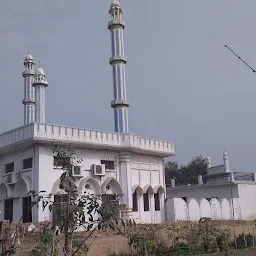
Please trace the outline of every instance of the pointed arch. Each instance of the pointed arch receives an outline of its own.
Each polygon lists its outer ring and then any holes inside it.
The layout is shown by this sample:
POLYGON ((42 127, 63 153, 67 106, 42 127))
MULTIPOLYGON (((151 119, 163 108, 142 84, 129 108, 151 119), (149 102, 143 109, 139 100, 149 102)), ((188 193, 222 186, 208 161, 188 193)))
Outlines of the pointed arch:
POLYGON ((13 196, 17 198, 22 197, 24 197, 28 195, 29 191, 26 181, 25 181, 22 176, 22 178, 19 179, 15 185, 14 188, 13 196))
POLYGON ((1 183, 0 186, 0 200, 6 199, 8 196, 8 190, 5 184, 3 183, 1 183))
POLYGON ((202 198, 200 201, 199 206, 200 204, 200 216, 201 218, 206 217, 210 218, 211 216, 211 212, 210 203, 206 198, 202 198))
POLYGON ((154 188, 154 193, 159 193, 157 192, 161 193, 165 193, 165 191, 162 185, 156 185, 154 188))
POLYGON ((221 208, 220 201, 216 198, 212 198, 210 201, 211 214, 211 218, 215 220, 220 220, 221 218, 221 208))
POLYGON ((154 190, 151 185, 145 185, 143 188, 143 193, 147 193, 148 192, 152 194, 154 193, 154 190))
POLYGON ((27 186, 28 192, 32 190, 32 181, 31 177, 28 176, 23 174, 21 178, 24 180, 27 186))
POLYGON ((83 190, 86 184, 92 185, 92 189, 96 195, 100 195, 101 193, 101 189, 99 184, 93 177, 89 176, 87 177, 86 177, 82 179, 81 180, 78 186, 78 192, 79 194, 83 194, 83 190))
POLYGON ((59 187, 60 179, 58 178, 54 183, 52 187, 51 194, 53 194, 53 195, 57 193, 59 191, 59 187))
POLYGON ((120 185, 117 180, 112 177, 110 177, 106 179, 103 183, 101 187, 101 191, 103 195, 104 194, 106 193, 108 189, 107 190, 107 185, 109 185, 113 188, 111 189, 114 194, 119 195, 123 195, 123 193, 120 185))
POLYGON ((137 189, 137 193, 138 192, 142 194, 143 193, 143 189, 142 188, 139 184, 135 184, 134 186, 133 184, 132 191, 133 195, 137 189))
POLYGON ((189 199, 188 203, 189 213, 189 217, 191 221, 198 221, 200 218, 200 209, 198 201, 194 198, 190 198, 192 199, 189 199))
POLYGON ((222 218, 223 219, 227 219, 227 220, 231 219, 231 210, 229 201, 225 198, 224 197, 221 201, 222 218))

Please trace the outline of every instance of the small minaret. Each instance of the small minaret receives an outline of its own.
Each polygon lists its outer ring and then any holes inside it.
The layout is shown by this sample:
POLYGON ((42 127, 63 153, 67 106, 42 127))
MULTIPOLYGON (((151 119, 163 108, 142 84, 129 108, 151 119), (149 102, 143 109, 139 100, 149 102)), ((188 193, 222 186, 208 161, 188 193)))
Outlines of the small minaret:
POLYGON ((109 12, 110 16, 110 20, 108 23, 108 28, 111 33, 111 37, 112 55, 110 59, 110 64, 112 65, 113 71, 114 100, 111 103, 111 105, 114 110, 114 114, 115 132, 124 133, 128 133, 128 110, 129 104, 127 100, 126 92, 125 69, 125 64, 127 63, 127 59, 124 55, 124 37, 123 32, 125 27, 125 23, 122 19, 122 11, 119 0, 112 0, 109 12))
POLYGON ((48 87, 48 83, 46 79, 46 75, 41 65, 40 64, 36 71, 34 77, 33 87, 35 87, 35 122, 44 123, 45 123, 45 88, 48 87))
POLYGON ((226 172, 230 172, 229 166, 228 155, 226 151, 224 149, 223 157, 224 163, 224 167, 226 172))
POLYGON ((209 170, 211 167, 211 160, 209 156, 207 156, 206 159, 207 170, 209 170))
POLYGON ((31 123, 35 121, 35 94, 34 89, 32 85, 34 78, 34 69, 35 63, 33 58, 31 54, 29 52, 24 61, 25 70, 21 73, 24 78, 24 98, 22 102, 24 106, 24 124, 26 124, 31 123))

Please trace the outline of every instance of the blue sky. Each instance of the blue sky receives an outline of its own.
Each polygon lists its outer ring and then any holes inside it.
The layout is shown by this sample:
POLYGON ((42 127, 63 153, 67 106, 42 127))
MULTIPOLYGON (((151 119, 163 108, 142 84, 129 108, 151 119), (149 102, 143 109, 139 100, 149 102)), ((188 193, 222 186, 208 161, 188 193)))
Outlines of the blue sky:
MULTIPOLYGON (((224 147, 228 151, 232 170, 241 171, 254 171, 256 146, 255 139, 256 123, 256 75, 240 62, 224 48, 224 44, 230 45, 256 69, 256 37, 254 32, 256 0, 216 0, 212 1, 198 0, 189 1, 171 0, 121 0, 127 26, 125 32, 125 51, 128 61, 126 73, 128 98, 131 104, 129 109, 130 131, 145 136, 175 141, 177 155, 174 159, 181 163, 185 163, 198 154, 211 155, 213 164, 221 164, 224 147)), ((41 61, 47 74, 49 85, 46 96, 47 108, 46 119, 48 123, 58 124, 102 130, 113 131, 113 112, 109 104, 113 98, 112 74, 108 59, 110 55, 110 35, 107 29, 109 0, 91 1, 80 0, 72 1, 65 0, 45 1, 24 0, 20 1, 9 0, 0 2, 0 35, 1 41, 0 54, 1 86, 0 101, 1 119, 0 128, 1 132, 23 125, 23 106, 21 102, 23 95, 23 61, 29 45, 36 62, 41 61)))

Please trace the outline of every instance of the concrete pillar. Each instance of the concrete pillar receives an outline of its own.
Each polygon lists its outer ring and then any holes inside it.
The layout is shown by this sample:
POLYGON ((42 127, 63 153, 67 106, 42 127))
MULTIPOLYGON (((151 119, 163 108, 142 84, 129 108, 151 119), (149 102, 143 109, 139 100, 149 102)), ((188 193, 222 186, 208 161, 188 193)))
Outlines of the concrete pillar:
POLYGON ((203 180, 202 175, 198 175, 198 184, 201 185, 203 184, 203 180))
POLYGON ((123 193, 122 198, 122 204, 123 206, 121 210, 121 217, 124 219, 131 219, 133 216, 132 209, 133 205, 132 198, 133 200, 132 190, 132 186, 131 167, 130 158, 131 154, 128 152, 121 152, 119 155, 119 166, 120 184, 122 188, 123 193))
POLYGON ((234 173, 232 172, 230 172, 230 182, 234 182, 234 173))

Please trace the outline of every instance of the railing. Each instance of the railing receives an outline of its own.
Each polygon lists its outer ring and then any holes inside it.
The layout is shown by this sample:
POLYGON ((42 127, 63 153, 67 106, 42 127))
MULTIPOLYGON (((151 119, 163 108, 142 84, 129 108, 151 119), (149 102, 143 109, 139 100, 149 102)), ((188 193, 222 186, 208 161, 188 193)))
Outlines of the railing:
POLYGON ((224 165, 220 165, 218 166, 214 166, 209 168, 207 172, 208 175, 223 173, 225 173, 225 169, 224 165))
POLYGON ((174 144, 168 141, 158 140, 141 137, 137 135, 133 134, 124 134, 91 130, 68 127, 55 125, 51 125, 38 123, 33 123, 15 129, 7 132, 0 135, 0 148, 6 146, 19 142, 30 139, 34 139, 64 141, 72 142, 77 143, 82 143, 98 145, 102 145, 114 147, 119 147, 142 150, 149 151, 153 151, 161 153, 166 153, 172 155, 174 154, 174 144))
POLYGON ((248 173, 238 172, 234 172, 234 180, 237 181, 255 181, 255 174, 253 173, 248 173))

